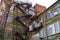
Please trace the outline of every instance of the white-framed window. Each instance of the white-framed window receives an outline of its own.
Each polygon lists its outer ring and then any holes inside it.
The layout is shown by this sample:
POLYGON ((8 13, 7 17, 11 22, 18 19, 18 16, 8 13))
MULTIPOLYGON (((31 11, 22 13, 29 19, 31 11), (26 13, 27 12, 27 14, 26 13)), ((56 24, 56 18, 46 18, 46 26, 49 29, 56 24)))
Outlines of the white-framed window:
POLYGON ((40 37, 44 37, 44 33, 43 29, 39 31, 41 32, 39 33, 40 37))
POLYGON ((43 19, 43 15, 41 15, 41 21, 43 24, 44 17, 43 19))
POLYGON ((60 7, 60 4, 59 4, 57 5, 56 6, 56 7, 60 7))
POLYGON ((44 13, 43 16, 43 22, 46 23, 47 19, 46 13, 44 13))
POLYGON ((56 10, 58 13, 59 15, 60 13, 60 4, 59 4, 57 5, 56 6, 56 10))
POLYGON ((48 36, 55 34, 55 30, 54 23, 52 24, 47 26, 47 32, 48 36))
POLYGON ((47 34, 46 27, 45 27, 39 31, 41 32, 39 33, 40 37, 45 37, 43 38, 47 37, 47 34))
POLYGON ((60 14, 60 7, 58 7, 57 10, 58 14, 60 14))
POLYGON ((56 21, 58 22, 55 22, 55 27, 56 33, 60 33, 60 21, 56 21))
POLYGON ((48 20, 55 17, 56 15, 60 14, 60 7, 56 8, 55 10, 55 8, 51 10, 50 9, 47 13, 47 20, 48 20))
POLYGON ((58 23, 59 23, 59 32, 60 30, 60 19, 58 23))
POLYGON ((57 7, 55 6, 52 10, 52 11, 54 15, 55 16, 59 14, 57 11, 57 7))
POLYGON ((47 14, 46 17, 47 15, 47 20, 51 19, 50 18, 49 16, 51 11, 50 9, 46 14, 47 14))
POLYGON ((53 12, 52 11, 49 15, 49 19, 54 17, 55 16, 53 12))
POLYGON ((43 32, 44 37, 47 37, 47 33, 46 28, 45 26, 43 29, 44 34, 43 32))

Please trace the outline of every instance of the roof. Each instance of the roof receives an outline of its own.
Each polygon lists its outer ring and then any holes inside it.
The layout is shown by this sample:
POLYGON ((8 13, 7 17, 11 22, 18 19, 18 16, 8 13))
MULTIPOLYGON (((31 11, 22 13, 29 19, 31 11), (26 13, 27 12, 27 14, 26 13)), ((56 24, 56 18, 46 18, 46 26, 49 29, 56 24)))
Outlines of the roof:
POLYGON ((60 1, 58 1, 53 4, 42 13, 40 15, 48 11, 54 7, 56 6, 54 5, 57 5, 60 1))
POLYGON ((37 3, 34 7, 37 13, 36 15, 38 16, 39 15, 46 10, 46 7, 38 4, 37 3))

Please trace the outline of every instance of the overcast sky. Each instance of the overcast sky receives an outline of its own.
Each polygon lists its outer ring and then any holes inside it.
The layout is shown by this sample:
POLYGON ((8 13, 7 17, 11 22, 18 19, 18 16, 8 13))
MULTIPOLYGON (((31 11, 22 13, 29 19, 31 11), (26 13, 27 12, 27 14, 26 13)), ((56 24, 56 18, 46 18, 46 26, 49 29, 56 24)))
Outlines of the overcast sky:
POLYGON ((37 3, 41 5, 46 6, 46 8, 47 8, 57 1, 58 0, 28 0, 31 1, 34 6, 36 3, 37 3))
MULTIPOLYGON (((36 3, 42 5, 47 7, 45 8, 47 8, 57 1, 58 0, 28 0, 27 1, 31 1, 33 5, 33 7, 36 3)), ((15 0, 19 2, 20 1, 24 1, 25 3, 26 0, 15 0)), ((1 1, 2 0, 0 0, 0 1, 1 1)))

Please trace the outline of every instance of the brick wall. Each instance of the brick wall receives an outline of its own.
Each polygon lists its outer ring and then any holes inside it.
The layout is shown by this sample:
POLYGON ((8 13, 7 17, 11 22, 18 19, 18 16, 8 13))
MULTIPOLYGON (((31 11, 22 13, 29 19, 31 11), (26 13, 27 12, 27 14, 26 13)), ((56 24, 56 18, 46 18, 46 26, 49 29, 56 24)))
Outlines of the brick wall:
POLYGON ((38 16, 39 15, 44 11, 46 10, 46 7, 38 4, 37 3, 34 7, 37 13, 36 15, 38 16))

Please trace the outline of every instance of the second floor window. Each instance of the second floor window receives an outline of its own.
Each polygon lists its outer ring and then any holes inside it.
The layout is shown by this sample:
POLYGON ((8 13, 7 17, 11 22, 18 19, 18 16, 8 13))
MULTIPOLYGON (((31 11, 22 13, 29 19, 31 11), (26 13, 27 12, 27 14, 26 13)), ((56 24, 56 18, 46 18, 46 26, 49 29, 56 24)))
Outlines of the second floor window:
POLYGON ((52 11, 49 15, 49 18, 53 18, 55 16, 53 12, 52 11))
POLYGON ((57 8, 58 13, 60 14, 60 8, 57 8))

